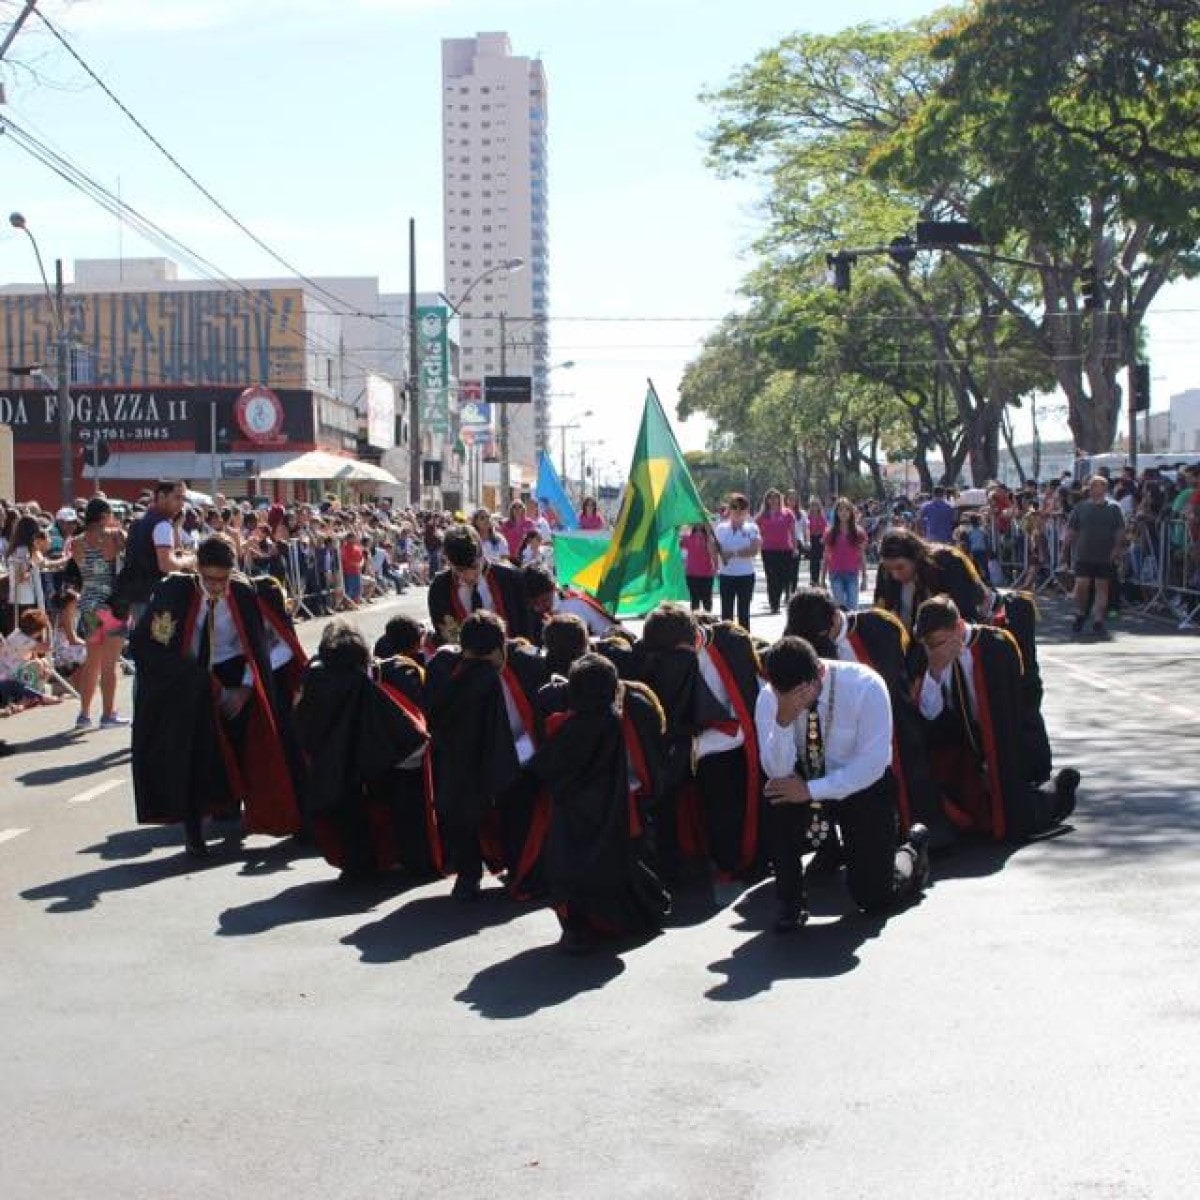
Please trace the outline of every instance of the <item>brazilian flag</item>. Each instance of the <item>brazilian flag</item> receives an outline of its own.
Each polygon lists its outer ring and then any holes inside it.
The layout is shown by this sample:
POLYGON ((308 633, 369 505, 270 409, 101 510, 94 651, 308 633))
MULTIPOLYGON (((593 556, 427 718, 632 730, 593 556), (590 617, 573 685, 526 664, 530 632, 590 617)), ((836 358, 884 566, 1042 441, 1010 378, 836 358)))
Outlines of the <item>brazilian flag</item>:
POLYGON ((594 587, 587 588, 603 606, 620 615, 646 614, 664 600, 686 600, 687 592, 678 540, 679 526, 707 521, 708 517, 652 383, 648 387, 641 426, 622 503, 606 553, 596 569, 594 587))

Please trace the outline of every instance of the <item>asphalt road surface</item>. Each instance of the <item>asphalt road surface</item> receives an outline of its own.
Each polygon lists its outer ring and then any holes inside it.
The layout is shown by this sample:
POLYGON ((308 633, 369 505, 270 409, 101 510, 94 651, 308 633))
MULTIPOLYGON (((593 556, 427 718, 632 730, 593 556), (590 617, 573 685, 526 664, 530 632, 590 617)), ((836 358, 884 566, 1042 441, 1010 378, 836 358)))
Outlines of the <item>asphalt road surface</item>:
MULTIPOLYGON (((453 903, 448 884, 344 889, 324 862, 285 842, 254 838, 199 867, 181 855, 178 830, 134 826, 126 732, 65 733, 76 712, 71 704, 0 722, 0 735, 24 746, 0 765, 0 1196, 3 1200, 430 1197, 871 1197, 1174 1198, 1195 1195, 1200 1174, 1200 707, 1197 703, 1197 636, 1127 615, 1109 644, 1071 643, 1060 607, 1049 601, 1043 627, 1048 721, 1059 765, 1075 764, 1085 777, 1075 818, 1064 834, 1018 849, 979 845, 940 862, 925 900, 885 922, 855 914, 836 879, 813 884, 813 923, 797 937, 772 935, 769 883, 720 908, 701 893, 681 895, 667 933, 618 955, 562 958, 552 914, 505 903, 495 889, 476 907, 453 903)), ((398 605, 423 612, 423 590, 360 616, 371 637, 398 605)), ((781 628, 757 600, 753 625, 767 637, 781 628)))

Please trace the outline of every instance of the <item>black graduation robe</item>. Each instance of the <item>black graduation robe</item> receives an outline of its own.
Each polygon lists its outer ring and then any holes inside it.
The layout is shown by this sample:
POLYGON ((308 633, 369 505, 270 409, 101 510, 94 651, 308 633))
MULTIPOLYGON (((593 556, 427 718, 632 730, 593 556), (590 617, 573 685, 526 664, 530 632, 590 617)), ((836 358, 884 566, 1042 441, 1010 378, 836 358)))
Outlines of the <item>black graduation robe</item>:
MULTIPOLYGON (((317 660, 307 668, 294 718, 310 769, 303 799, 316 841, 328 862, 352 872, 385 870, 399 865, 419 876, 442 873, 442 854, 426 752, 419 765, 402 770, 399 765, 429 745, 424 715, 403 689, 384 678, 378 683, 364 672, 329 668, 317 660)), ((396 680, 401 664, 392 663, 388 674, 396 680)))
MULTIPOLYGON (((986 619, 991 603, 991 589, 984 583, 970 559, 955 547, 935 546, 931 553, 932 562, 929 566, 919 565, 915 583, 912 612, 913 620, 921 604, 932 596, 945 593, 954 601, 963 619, 972 624, 986 619)), ((876 580, 875 604, 879 607, 900 615, 903 586, 880 569, 876 580)))
POLYGON ((650 866, 631 797, 626 722, 612 710, 599 715, 567 712, 550 718, 547 740, 531 762, 531 770, 546 783, 549 794, 549 820, 545 838, 544 860, 550 899, 564 926, 588 928, 599 934, 643 933, 658 930, 670 907, 670 897, 650 866))
POLYGON ((246 737, 240 754, 235 750, 217 713, 220 686, 210 671, 193 657, 194 636, 202 598, 199 577, 191 574, 171 574, 159 582, 130 639, 131 653, 137 669, 132 734, 132 768, 137 818, 141 823, 171 823, 245 804, 243 823, 246 832, 283 836, 296 832, 301 826, 294 766, 287 754, 261 610, 254 588, 243 576, 233 575, 228 588, 230 608, 250 675, 251 696, 245 713, 246 737))

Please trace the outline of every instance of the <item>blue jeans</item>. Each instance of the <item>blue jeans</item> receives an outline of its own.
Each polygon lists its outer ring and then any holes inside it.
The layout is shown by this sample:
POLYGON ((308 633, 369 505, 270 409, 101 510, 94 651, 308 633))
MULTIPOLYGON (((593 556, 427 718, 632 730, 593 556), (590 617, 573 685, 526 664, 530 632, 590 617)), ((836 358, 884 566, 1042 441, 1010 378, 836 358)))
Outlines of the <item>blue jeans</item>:
POLYGON ((830 572, 829 577, 830 591, 835 602, 839 607, 849 610, 854 610, 858 607, 859 576, 858 572, 839 572, 830 572))

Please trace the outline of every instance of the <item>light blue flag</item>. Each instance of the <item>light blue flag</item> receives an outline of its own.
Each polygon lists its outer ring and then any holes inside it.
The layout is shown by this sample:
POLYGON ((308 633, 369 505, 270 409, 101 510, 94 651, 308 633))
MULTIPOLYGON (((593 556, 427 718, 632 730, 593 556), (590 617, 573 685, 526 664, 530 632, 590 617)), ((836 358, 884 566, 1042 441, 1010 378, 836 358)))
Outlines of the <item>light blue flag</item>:
POLYGON ((547 452, 542 450, 539 457, 538 475, 533 493, 551 527, 570 531, 578 528, 578 520, 576 512, 547 452))

